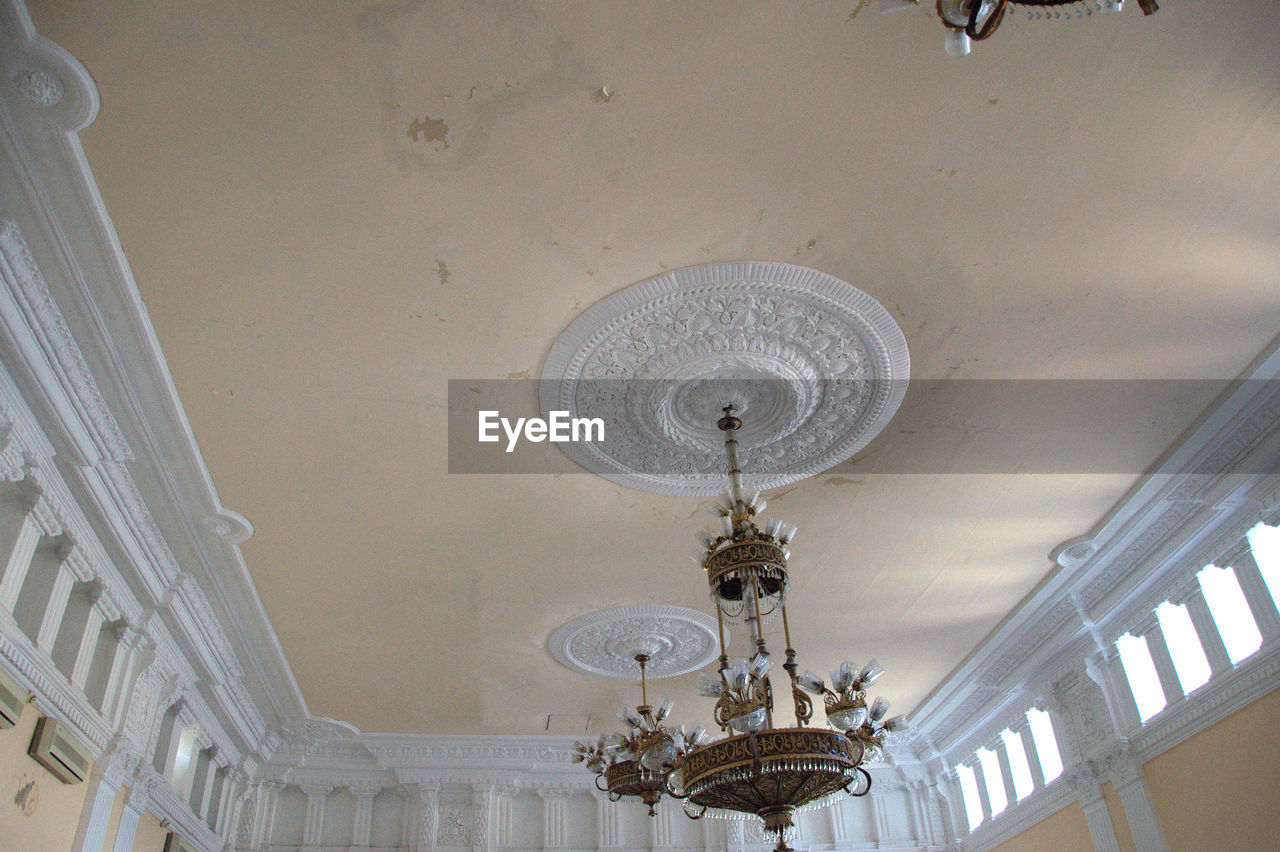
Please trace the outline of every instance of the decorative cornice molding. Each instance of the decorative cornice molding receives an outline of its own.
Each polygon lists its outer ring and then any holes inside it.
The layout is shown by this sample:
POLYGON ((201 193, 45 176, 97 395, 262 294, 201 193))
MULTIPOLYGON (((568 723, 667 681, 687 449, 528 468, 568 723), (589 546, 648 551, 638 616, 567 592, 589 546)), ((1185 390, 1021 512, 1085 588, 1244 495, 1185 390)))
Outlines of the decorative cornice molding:
POLYGON ((95 452, 118 461, 131 461, 134 456, 87 365, 83 354, 45 282, 20 227, 14 219, 0 218, 0 277, 12 302, 10 311, 0 308, 0 317, 15 347, 14 354, 22 359, 50 400, 58 406, 65 426, 81 425, 94 449, 81 445, 76 447, 90 460, 95 452))

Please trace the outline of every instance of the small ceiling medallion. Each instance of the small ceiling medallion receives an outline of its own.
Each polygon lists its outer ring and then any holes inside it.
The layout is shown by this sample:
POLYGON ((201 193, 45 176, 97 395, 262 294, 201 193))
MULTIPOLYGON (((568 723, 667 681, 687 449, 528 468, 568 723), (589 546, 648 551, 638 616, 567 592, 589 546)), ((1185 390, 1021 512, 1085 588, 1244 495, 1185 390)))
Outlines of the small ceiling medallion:
POLYGON ((756 489, 775 488, 829 469, 864 447, 889 421, 904 397, 910 366, 905 338, 890 313, 870 295, 825 273, 803 267, 772 262, 736 262, 686 267, 637 283, 592 305, 557 338, 544 365, 540 390, 542 412, 566 411, 575 417, 600 418, 604 423, 604 441, 560 443, 562 450, 585 469, 621 484, 656 493, 707 496, 722 488, 721 438, 714 426, 721 408, 730 401, 748 424, 739 438, 753 465, 745 473, 745 484, 756 489))
POLYGON ((705 613, 682 607, 659 605, 635 605, 609 608, 574 618, 551 633, 547 644, 548 650, 559 663, 574 671, 617 679, 634 680, 638 678, 636 655, 647 655, 647 677, 660 678, 684 674, 705 667, 717 657, 718 651, 715 619, 705 613))

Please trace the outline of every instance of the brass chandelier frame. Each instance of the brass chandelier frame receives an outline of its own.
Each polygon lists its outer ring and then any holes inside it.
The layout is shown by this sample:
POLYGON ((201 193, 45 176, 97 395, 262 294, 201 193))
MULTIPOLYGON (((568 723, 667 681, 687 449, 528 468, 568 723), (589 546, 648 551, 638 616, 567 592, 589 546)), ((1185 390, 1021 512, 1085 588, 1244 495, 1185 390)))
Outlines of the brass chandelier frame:
POLYGON ((868 706, 865 689, 885 671, 874 660, 860 669, 848 661, 830 673, 830 685, 812 671, 799 672, 787 609, 789 545, 797 529, 776 519, 760 528, 755 519, 765 505, 758 492, 749 499, 744 498, 737 434, 743 423, 729 404, 716 424, 725 436, 729 484, 718 507, 719 528, 703 535, 701 563, 716 609, 720 656, 716 675, 703 674, 698 692, 716 699, 713 718, 726 737, 706 742, 701 727, 690 736, 661 724, 671 710, 669 701, 656 711, 648 704, 644 654, 640 654, 642 702, 633 713, 624 709, 618 717, 632 729, 630 735, 604 735, 594 744, 576 743, 574 757, 597 775, 596 786, 614 802, 626 797, 640 798, 652 816, 663 795, 682 800, 685 814, 693 819, 736 812, 761 817, 766 832, 777 835, 776 852, 789 852, 787 841, 796 813, 824 803, 834 793, 866 796, 873 780, 863 765, 881 756, 887 732, 898 729, 901 717, 885 720, 889 702, 880 697, 868 706), (764 624, 781 620, 794 726, 774 726, 775 696, 769 673, 774 665, 764 624), (729 630, 737 624, 747 629, 749 658, 731 660, 727 652, 729 630), (813 727, 814 697, 822 697, 829 727, 813 727))

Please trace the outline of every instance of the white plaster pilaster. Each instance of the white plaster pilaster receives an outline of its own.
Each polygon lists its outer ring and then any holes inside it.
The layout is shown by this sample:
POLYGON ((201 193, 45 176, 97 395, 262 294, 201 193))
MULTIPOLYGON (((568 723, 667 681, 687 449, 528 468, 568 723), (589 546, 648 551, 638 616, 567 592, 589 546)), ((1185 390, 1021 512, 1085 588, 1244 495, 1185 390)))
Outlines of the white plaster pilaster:
POLYGON ((323 835, 324 817, 328 795, 333 791, 332 785, 324 784, 304 784, 301 788, 306 798, 306 806, 303 837, 303 846, 318 846, 322 843, 323 835))
POLYGON ((1268 586, 1251 551, 1247 547, 1228 562, 1235 573, 1238 583, 1253 616, 1265 647, 1280 637, 1280 612, 1268 586))
POLYGON ((1011 763, 1009 758, 1007 746, 1002 736, 997 736, 993 742, 988 748, 996 755, 1006 798, 1006 808, 1014 805, 1018 800, 1015 786, 1013 780, 1011 763))
POLYGON ((1042 766, 1036 744, 1027 719, 1024 715, 1015 729, 1021 740, 1026 757, 1029 770, 1032 778, 1034 790, 1038 791, 1043 789, 1046 783, 1042 766))
POLYGON ((602 849, 615 849, 621 847, 621 838, 619 820, 619 811, 620 803, 610 802, 605 794, 601 793, 594 796, 597 806, 597 848, 602 849))
POLYGON ((1088 827, 1096 852, 1121 852, 1106 803, 1096 785, 1089 784, 1092 788, 1091 794, 1081 802, 1085 815, 1088 827))
POLYGON ((137 826, 141 817, 145 813, 150 802, 153 787, 156 782, 154 778, 137 778, 126 797, 115 839, 112 852, 133 852, 137 826))
POLYGON ((985 823, 992 818, 992 808, 984 770, 981 761, 975 760, 972 767, 974 773, 982 817, 982 822, 985 823))
POLYGON ((836 798, 827 809, 828 818, 832 835, 833 841, 838 843, 850 840, 847 823, 844 798, 836 798))
POLYGON ((1232 670, 1233 666, 1218 628, 1203 594, 1203 590, 1197 578, 1193 578, 1191 582, 1183 589, 1174 602, 1184 604, 1203 649, 1211 671, 1211 677, 1232 670))
POLYGON ((376 796, 381 789, 379 785, 373 784, 361 784, 357 783, 349 785, 349 789, 354 799, 354 811, 351 844, 352 849, 368 848, 370 842, 372 827, 373 803, 376 796))
POLYGON ((1136 848, 1142 852, 1169 852, 1169 846, 1163 832, 1162 826, 1140 767, 1134 765, 1127 778, 1117 782, 1116 787, 1120 797, 1136 848))
POLYGON ((674 801, 668 799, 659 804, 655 810, 655 815, 649 819, 651 834, 651 850, 668 850, 674 848, 674 834, 672 821, 674 801))
POLYGON ((263 848, 269 841, 272 828, 276 821, 279 794, 286 785, 275 781, 263 781, 258 788, 258 806, 255 810, 254 819, 254 824, 250 846, 254 849, 263 848))
POLYGON ((117 767, 112 765, 115 756, 99 760, 95 765, 87 782, 87 789, 72 846, 72 852, 102 852, 106 841, 106 833, 116 797, 122 786, 117 767))
POLYGON ((66 612, 68 602, 72 589, 76 582, 76 576, 61 555, 56 560, 55 574, 36 637, 36 646, 52 655, 56 638, 66 612))
POLYGON ((543 849, 563 848, 567 845, 566 832, 566 804, 568 793, 564 790, 554 787, 539 787, 536 791, 543 804, 543 849))
POLYGON ((1157 617, 1152 614, 1134 629, 1134 635, 1140 635, 1144 637, 1166 701, 1166 706, 1172 706, 1183 699, 1184 693, 1161 626, 1157 617))
POLYGON ((100 599, 100 594, 95 594, 93 602, 87 616, 75 656, 71 673, 71 681, 82 690, 84 690, 106 617, 100 599))
POLYGON ((884 789, 873 789, 871 795, 874 825, 878 848, 887 848, 893 846, 892 824, 889 818, 888 807, 884 789))
POLYGON ((20 592, 25 581, 41 536, 41 531, 28 506, 16 503, 12 503, 0 507, 0 565, 3 570, 0 580, 0 610, 13 613, 20 592))
POLYGON ((493 820, 494 844, 496 848, 508 848, 512 846, 513 819, 513 799, 519 792, 519 787, 507 785, 495 788, 494 795, 494 816, 493 820))

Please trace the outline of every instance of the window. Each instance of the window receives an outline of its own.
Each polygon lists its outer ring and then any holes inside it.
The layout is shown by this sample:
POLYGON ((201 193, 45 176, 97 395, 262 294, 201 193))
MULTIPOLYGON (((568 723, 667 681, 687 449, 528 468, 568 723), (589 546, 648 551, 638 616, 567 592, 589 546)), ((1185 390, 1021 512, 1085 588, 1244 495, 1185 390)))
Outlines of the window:
POLYGON ((984 748, 979 748, 976 754, 982 769, 992 816, 1002 813, 1008 807, 1008 802, 1002 774, 997 756, 994 752, 984 748))
POLYGON ((1145 722, 1166 706, 1166 699, 1146 643, 1145 638, 1125 634, 1118 639, 1116 644, 1138 711, 1141 721, 1145 722))
POLYGON ((1156 614, 1183 693, 1187 695, 1209 680, 1211 671, 1200 642, 1185 606, 1172 604, 1166 601, 1156 608, 1156 614))
POLYGON ((1034 791, 1034 783, 1021 736, 1007 729, 1000 733, 1008 755, 1012 780, 1017 801, 1021 801, 1034 791))
POLYGON ((983 817, 974 770, 968 765, 960 764, 957 768, 965 810, 968 821, 970 832, 983 822, 983 817))
POLYGON ((1051 720, 1047 712, 1033 708, 1026 713, 1030 726, 1033 740, 1046 784, 1062 775, 1063 767, 1051 720))
POLYGON ((184 799, 190 796, 191 789, 194 778, 195 754, 197 743, 198 730, 194 725, 182 729, 176 753, 171 781, 174 788, 179 794, 184 799))
POLYGON ((1245 659, 1261 647, 1261 636, 1232 569, 1208 565, 1197 575, 1210 610, 1220 633, 1230 659, 1233 664, 1245 659))
POLYGON ((1252 553, 1274 601, 1280 606, 1280 527, 1272 527, 1260 523, 1246 533, 1252 553))

